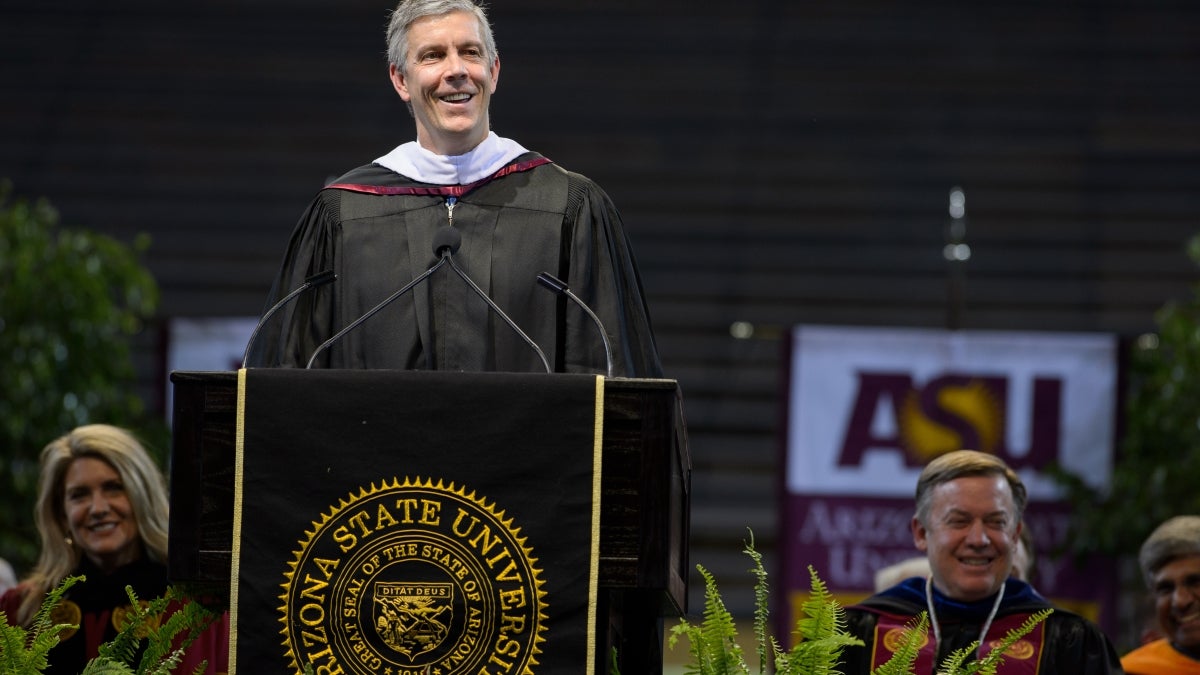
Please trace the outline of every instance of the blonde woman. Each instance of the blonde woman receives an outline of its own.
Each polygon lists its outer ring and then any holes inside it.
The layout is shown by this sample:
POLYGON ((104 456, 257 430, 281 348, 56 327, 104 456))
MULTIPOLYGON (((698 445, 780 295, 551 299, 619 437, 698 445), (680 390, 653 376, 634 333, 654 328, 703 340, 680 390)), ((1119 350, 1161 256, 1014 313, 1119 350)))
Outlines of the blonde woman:
MULTIPOLYGON (((124 429, 102 424, 81 426, 52 442, 42 450, 38 497, 34 517, 41 541, 40 555, 32 572, 20 584, 0 597, 0 610, 5 611, 11 624, 29 625, 47 593, 69 575, 82 575, 87 578, 70 589, 60 607, 57 622, 77 624, 50 653, 50 673, 78 673, 97 653, 99 645, 114 638, 130 603, 124 587, 131 585, 140 599, 148 600, 163 595, 168 585, 166 562, 169 501, 164 476, 136 438, 124 429)), ((210 673, 225 671, 227 660, 227 623, 221 619, 191 646, 183 672, 188 672, 203 659, 208 659, 210 673)))

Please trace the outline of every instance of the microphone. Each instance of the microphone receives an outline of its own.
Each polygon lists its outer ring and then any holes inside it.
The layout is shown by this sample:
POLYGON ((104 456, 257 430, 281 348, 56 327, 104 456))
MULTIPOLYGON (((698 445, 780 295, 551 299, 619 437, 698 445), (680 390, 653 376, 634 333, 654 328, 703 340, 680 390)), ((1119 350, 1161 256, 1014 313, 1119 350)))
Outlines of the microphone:
POLYGON ((303 284, 293 290, 273 305, 260 319, 253 330, 247 342, 243 355, 242 368, 246 367, 248 356, 254 344, 259 333, 268 320, 278 311, 292 300, 307 290, 336 280, 337 276, 333 270, 324 270, 306 278, 303 284))
POLYGON ((460 231, 446 224, 434 233, 432 250, 439 261, 417 277, 333 335, 314 350, 305 368, 310 369, 318 356, 342 337, 447 264, 537 353, 547 373, 553 372, 548 361, 540 347, 520 329, 514 321, 496 305, 492 299, 469 278, 454 262, 452 256, 461 247, 462 237, 460 231))
POLYGON ((442 258, 440 262, 448 262, 452 270, 508 324, 516 334, 534 350, 541 361, 547 373, 553 373, 552 369, 542 349, 463 271, 455 263, 452 256, 458 249, 461 243, 461 235, 459 231, 448 225, 439 229, 434 236, 434 253, 442 258))
POLYGON ((591 319, 599 332, 603 343, 606 359, 606 376, 610 378, 613 376, 613 355, 607 332, 599 318, 587 304, 571 291, 565 282, 546 272, 537 275, 537 281, 544 287, 556 293, 566 296, 582 309, 591 319))

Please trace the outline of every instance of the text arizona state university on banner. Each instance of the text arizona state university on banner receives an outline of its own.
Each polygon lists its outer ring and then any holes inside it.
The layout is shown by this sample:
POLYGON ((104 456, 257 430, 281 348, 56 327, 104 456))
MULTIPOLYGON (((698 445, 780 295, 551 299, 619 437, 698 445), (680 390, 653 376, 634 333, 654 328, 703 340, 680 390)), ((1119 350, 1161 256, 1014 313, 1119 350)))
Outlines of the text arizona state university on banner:
POLYGON ((586 375, 451 374, 418 372, 258 369, 239 372, 238 472, 235 505, 231 673, 297 673, 310 663, 318 675, 385 673, 392 675, 578 674, 594 672, 593 626, 596 603, 599 459, 603 378, 586 375))

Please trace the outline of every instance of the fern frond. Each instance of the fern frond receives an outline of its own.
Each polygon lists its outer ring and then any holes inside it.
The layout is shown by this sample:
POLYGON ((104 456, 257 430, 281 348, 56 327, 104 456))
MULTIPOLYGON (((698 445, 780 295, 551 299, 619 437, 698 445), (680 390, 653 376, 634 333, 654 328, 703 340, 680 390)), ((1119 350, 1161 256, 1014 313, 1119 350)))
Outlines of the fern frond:
POLYGON ((136 601, 132 589, 127 589, 134 607, 139 608, 130 622, 132 632, 139 638, 138 642, 145 645, 136 671, 140 674, 148 675, 159 672, 161 663, 167 658, 174 636, 185 628, 181 623, 185 618, 183 611, 172 613, 164 622, 163 617, 171 601, 169 588, 166 594, 147 603, 144 607, 136 601))
POLYGON ((217 618, 216 614, 196 602, 188 601, 167 616, 167 612, 174 600, 174 589, 169 588, 165 594, 147 602, 141 601, 131 586, 125 586, 131 609, 115 638, 100 646, 97 667, 107 668, 111 663, 119 664, 135 675, 169 675, 182 661, 187 647, 217 618), (176 637, 185 635, 176 647, 176 637))
MULTIPOLYGON (((620 675, 618 660, 618 653, 616 647, 612 647, 610 653, 609 666, 608 675, 620 675)), ((199 672, 195 675, 201 675, 199 672)))
POLYGON ((777 672, 781 674, 814 675, 832 675, 845 647, 864 645, 862 641, 846 632, 845 611, 829 592, 825 584, 811 564, 808 568, 810 575, 810 596, 802 605, 803 617, 797 621, 797 629, 803 639, 790 652, 777 658, 777 672))
POLYGON ((74 576, 66 578, 46 595, 28 630, 18 626, 7 626, 7 616, 0 612, 0 663, 3 667, 0 671, 5 673, 42 672, 48 667, 48 652, 59 643, 64 630, 78 628, 73 624, 54 624, 52 616, 67 590, 76 583, 85 580, 84 576, 74 576))
POLYGON ((147 633, 147 645, 139 669, 140 674, 169 673, 181 662, 185 651, 218 617, 216 613, 198 602, 187 600, 163 621, 158 620, 175 599, 176 590, 170 587, 159 603, 154 603, 148 608, 147 633), (171 649, 181 634, 177 647, 171 649))
MULTIPOLYGON (((156 660, 148 663, 144 662, 146 665, 139 667, 139 673, 146 675, 171 675, 176 667, 181 663, 185 655, 185 647, 179 647, 168 654, 161 656, 156 660)), ((207 664, 205 661, 199 669, 202 671, 207 664)))
POLYGON ((86 580, 86 576, 68 576, 58 586, 50 591, 35 615, 30 628, 30 633, 36 638, 49 634, 57 637, 65 626, 70 625, 53 624, 52 614, 61 602, 64 595, 75 584, 86 580))
POLYGON ((774 636, 769 637, 771 648, 773 661, 776 665, 776 670, 779 671, 779 663, 781 658, 787 658, 778 641, 774 636))
POLYGON ((836 634, 817 640, 807 640, 799 643, 777 663, 777 674, 782 675, 834 675, 839 672, 835 667, 840 661, 842 651, 848 646, 864 646, 863 641, 848 634, 836 634))
POLYGON ((798 622, 798 629, 804 640, 819 641, 844 631, 846 626, 844 610, 829 592, 825 583, 821 580, 813 566, 809 565, 808 570, 810 574, 810 595, 802 605, 803 618, 798 622))
POLYGON ((25 643, 25 631, 18 626, 9 626, 6 614, 0 611, 0 672, 8 672, 3 668, 9 664, 9 659, 17 648, 22 647, 25 643))
POLYGON ((99 646, 97 659, 109 663, 125 664, 133 673, 133 662, 136 658, 140 643, 140 639, 136 632, 138 628, 142 626, 145 620, 146 610, 142 606, 131 586, 127 585, 125 589, 132 610, 126 617, 125 624, 118 627, 118 634, 110 641, 99 646))
POLYGON ((937 671, 937 675, 966 675, 977 672, 977 662, 973 662, 967 665, 967 659, 978 650, 979 642, 977 641, 965 647, 951 653, 947 658, 939 667, 937 671))
POLYGON ((8 625, 6 614, 0 611, 0 673, 15 673, 27 670, 28 656, 25 649, 27 637, 27 633, 24 628, 16 625, 8 625))
POLYGON ((27 653, 27 664, 40 670, 45 669, 48 665, 48 652, 60 643, 62 631, 75 626, 74 624, 57 624, 50 627, 47 631, 35 634, 29 642, 29 647, 27 653))
POLYGON ((113 660, 107 657, 96 657, 88 662, 79 675, 134 675, 134 671, 129 666, 122 662, 113 660))
POLYGON ((928 614, 923 611, 905 626, 900 638, 900 644, 888 661, 873 671, 871 675, 910 675, 913 671, 920 649, 923 640, 927 634, 929 623, 928 614))
POLYGON ((969 675, 976 672, 982 675, 995 675, 999 667, 1003 662, 1009 648, 1019 640, 1028 634, 1040 623, 1050 616, 1053 612, 1053 608, 1047 608, 1033 614, 1019 627, 1009 630, 1006 634, 986 656, 978 662, 977 667, 968 671, 963 675, 969 675))
POLYGON ((769 610, 767 574, 762 562, 762 555, 755 549, 752 529, 748 530, 750 535, 750 539, 743 551, 750 557, 754 564, 750 571, 755 577, 753 627, 757 653, 759 660, 759 675, 766 671, 768 655, 767 623, 769 610))
POLYGON ((689 640, 689 650, 695 662, 685 667, 685 672, 700 675, 748 675, 748 670, 744 661, 742 649, 736 642, 736 629, 732 616, 725 607, 718 591, 715 579, 702 565, 696 565, 697 570, 705 581, 705 605, 703 622, 698 626, 691 624, 685 619, 681 619, 679 624, 672 628, 668 644, 673 649, 681 635, 689 640))

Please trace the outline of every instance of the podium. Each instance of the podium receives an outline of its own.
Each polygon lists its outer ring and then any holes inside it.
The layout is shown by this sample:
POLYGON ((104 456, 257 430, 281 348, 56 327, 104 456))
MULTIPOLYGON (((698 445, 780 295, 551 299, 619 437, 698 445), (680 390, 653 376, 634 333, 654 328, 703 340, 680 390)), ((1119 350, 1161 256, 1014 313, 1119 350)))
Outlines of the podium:
MULTIPOLYGON (((599 492, 597 603, 594 630, 596 674, 608 673, 608 660, 615 649, 621 673, 654 675, 662 671, 662 617, 683 613, 687 602, 690 464, 680 391, 674 380, 609 378, 603 381, 599 492)), ((236 372, 175 372, 170 375, 174 388, 169 567, 171 583, 229 589, 234 561, 235 499, 240 375, 236 372)), ((349 378, 364 377, 387 380, 419 377, 446 387, 470 387, 477 374, 404 371, 339 371, 349 378)), ((576 375, 533 375, 522 381, 536 383, 576 375)), ((558 458, 548 455, 542 460, 551 466, 558 458)), ((353 453, 356 448, 346 447, 338 452, 353 453)), ((290 376, 304 379, 303 371, 290 376)), ((556 517, 548 510, 544 518, 556 517)))

